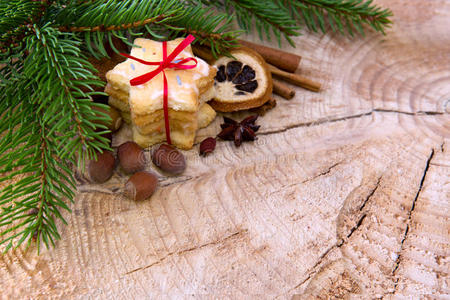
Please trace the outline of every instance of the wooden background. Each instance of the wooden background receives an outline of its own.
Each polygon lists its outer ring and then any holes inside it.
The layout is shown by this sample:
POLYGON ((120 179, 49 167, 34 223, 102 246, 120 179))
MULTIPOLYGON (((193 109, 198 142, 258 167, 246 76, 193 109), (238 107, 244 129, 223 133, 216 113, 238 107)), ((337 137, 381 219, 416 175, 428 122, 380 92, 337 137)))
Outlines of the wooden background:
MULTIPOLYGON (((150 200, 137 203, 120 196, 120 187, 126 179, 118 174, 107 184, 99 186, 81 184, 71 214, 66 214, 68 226, 59 226, 62 237, 55 249, 46 250, 38 257, 33 249, 27 252, 19 249, 0 256, 0 298, 100 298, 121 299, 165 297, 244 298, 324 298, 363 295, 367 298, 434 295, 448 298, 450 291, 449 226, 450 204, 450 1, 435 0, 377 1, 393 10, 395 24, 386 36, 370 33, 364 38, 349 39, 336 35, 305 34, 295 39, 298 48, 290 50, 304 56, 298 72, 323 83, 324 91, 318 94, 299 89, 292 101, 278 100, 278 106, 257 122, 262 125, 258 140, 236 149, 230 142, 219 142, 215 153, 205 158, 198 157, 198 145, 186 153, 188 167, 183 176, 174 178, 161 177, 161 186, 150 200)), ((201 132, 200 139, 218 133, 221 117, 201 132)))

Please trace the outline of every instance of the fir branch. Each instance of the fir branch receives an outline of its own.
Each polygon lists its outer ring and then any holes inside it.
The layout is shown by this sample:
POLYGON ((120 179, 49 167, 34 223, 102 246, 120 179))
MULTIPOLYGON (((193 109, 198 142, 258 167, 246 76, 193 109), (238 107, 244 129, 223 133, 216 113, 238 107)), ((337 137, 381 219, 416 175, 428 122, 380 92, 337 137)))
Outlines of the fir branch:
POLYGON ((90 97, 95 93, 89 90, 91 85, 101 84, 92 73, 93 68, 82 56, 79 48, 80 42, 73 33, 62 33, 48 25, 41 28, 34 26, 35 34, 26 40, 28 55, 21 68, 15 69, 12 64, 0 71, 9 83, 0 86, 0 134, 2 138, 0 144, 0 182, 15 181, 0 190, 0 221, 2 244, 7 243, 6 250, 14 246, 18 246, 26 241, 29 246, 32 239, 36 239, 39 248, 41 240, 48 248, 59 236, 55 223, 55 217, 65 222, 61 214, 60 209, 70 210, 64 199, 73 200, 75 184, 71 167, 75 163, 81 165, 86 159, 95 157, 97 151, 109 148, 106 139, 102 138, 98 128, 107 128, 103 125, 95 125, 105 118, 98 117, 92 109, 93 106, 104 107, 100 104, 93 103, 90 97), (29 214, 31 208, 35 213, 29 214))
POLYGON ((62 31, 78 32, 78 36, 84 36, 86 49, 91 55, 98 59, 109 56, 103 44, 109 43, 112 49, 116 50, 112 41, 114 37, 118 38, 128 45, 133 46, 127 39, 131 36, 139 36, 143 34, 142 29, 155 38, 159 37, 151 30, 146 29, 151 25, 158 27, 165 23, 182 16, 183 12, 183 6, 178 0, 168 0, 164 1, 154 0, 141 1, 127 0, 114 0, 108 1, 98 0, 81 3, 74 2, 64 7, 61 7, 57 13, 56 21, 62 31))
POLYGON ((275 37, 280 45, 282 36, 292 45, 294 44, 290 36, 299 36, 298 27, 295 20, 284 6, 280 5, 275 1, 267 0, 242 0, 226 0, 222 1, 218 0, 198 0, 193 2, 202 3, 210 6, 212 5, 221 10, 225 11, 229 14, 235 13, 239 26, 248 33, 255 27, 261 40, 264 36, 270 40, 272 33, 275 37))
POLYGON ((33 20, 33 16, 37 14, 41 10, 42 4, 38 1, 10 0, 12 1, 0 1, 0 13, 2 17, 0 20, 0 40, 4 40, 6 36, 12 35, 14 30, 24 24, 29 24, 33 20))
POLYGON ((161 15, 154 17, 143 20, 136 21, 132 23, 126 23, 118 25, 111 25, 107 27, 104 25, 97 25, 93 27, 74 27, 60 26, 59 29, 62 32, 84 32, 91 31, 89 32, 102 31, 117 31, 129 29, 144 26, 148 24, 161 22, 161 21, 174 16, 175 15, 161 15))
POLYGON ((239 25, 249 31, 253 21, 261 40, 263 36, 262 32, 264 29, 266 37, 269 41, 271 36, 269 30, 270 27, 277 40, 280 46, 281 44, 281 35, 292 45, 295 45, 290 37, 299 35, 298 30, 299 28, 296 24, 295 20, 291 18, 289 12, 283 7, 278 5, 273 1, 268 1, 264 0, 260 1, 254 1, 250 0, 242 1, 233 0, 225 2, 226 6, 228 3, 228 11, 232 7, 236 12, 239 25))
POLYGON ((54 240, 60 238, 54 221, 55 216, 65 222, 59 211, 60 208, 70 210, 62 199, 67 198, 73 201, 73 180, 70 169, 63 165, 61 160, 57 159, 57 144, 51 136, 50 130, 45 126, 41 116, 33 113, 33 105, 18 105, 11 116, 20 118, 27 123, 17 124, 14 134, 8 134, 0 147, 4 149, 10 145, 9 153, 3 153, 0 160, 7 159, 10 163, 1 169, 0 173, 8 172, 8 176, 1 177, 1 181, 10 180, 15 180, 14 184, 2 189, 0 195, 0 227, 5 229, 1 231, 2 240, 0 244, 7 244, 5 252, 15 244, 16 247, 27 241, 28 247, 32 240, 36 239, 39 250, 41 240, 48 248, 50 243, 54 245, 54 240), (67 183, 67 178, 72 181, 67 183))
POLYGON ((51 120, 59 116, 58 130, 66 133, 60 137, 61 143, 60 155, 71 158, 77 152, 81 153, 84 147, 88 152, 96 149, 105 148, 106 144, 99 145, 98 140, 100 134, 95 131, 96 127, 91 121, 96 118, 91 108, 92 104, 90 98, 93 92, 83 92, 84 87, 92 90, 91 86, 96 85, 100 86, 103 84, 92 73, 95 69, 82 56, 79 47, 81 43, 72 33, 62 33, 48 25, 41 29, 36 28, 36 35, 29 38, 27 48, 30 54, 25 62, 25 71, 29 77, 33 79, 43 87, 35 91, 34 97, 40 102, 38 113, 43 113, 45 119, 51 120), (68 121, 64 125, 63 120, 68 121))
POLYGON ((119 26, 124 24, 128 24, 164 15, 169 16, 182 14, 183 6, 176 0, 167 0, 163 1, 157 0, 138 1, 132 0, 112 0, 108 1, 100 0, 81 2, 72 1, 69 5, 59 7, 54 23, 70 27, 93 27, 101 25, 105 27, 113 26, 119 26))
POLYGON ((318 28, 324 33, 326 32, 325 23, 329 24, 333 32, 338 31, 343 34, 346 32, 351 35, 356 31, 364 36, 364 29, 363 24, 370 25, 374 30, 384 34, 385 28, 390 26, 392 13, 389 9, 384 9, 373 4, 373 0, 283 0, 279 3, 289 8, 297 19, 303 21, 310 30, 317 32, 318 28))
POLYGON ((167 22, 170 24, 164 24, 164 28, 168 29, 169 39, 180 35, 180 33, 191 34, 196 37, 195 43, 207 45, 211 48, 213 55, 217 56, 219 54, 227 54, 228 49, 234 47, 238 46, 237 39, 241 32, 241 31, 232 29, 233 16, 222 13, 216 13, 212 8, 204 8, 198 5, 186 3, 186 8, 184 14, 180 17, 167 22))
POLYGON ((48 1, 40 1, 15 0, 11 1, 4 1, 0 2, 0 14, 3 18, 0 18, 0 53, 6 53, 11 48, 21 48, 25 36, 29 34, 33 28, 33 24, 39 20, 45 14, 45 8, 49 5, 48 1))

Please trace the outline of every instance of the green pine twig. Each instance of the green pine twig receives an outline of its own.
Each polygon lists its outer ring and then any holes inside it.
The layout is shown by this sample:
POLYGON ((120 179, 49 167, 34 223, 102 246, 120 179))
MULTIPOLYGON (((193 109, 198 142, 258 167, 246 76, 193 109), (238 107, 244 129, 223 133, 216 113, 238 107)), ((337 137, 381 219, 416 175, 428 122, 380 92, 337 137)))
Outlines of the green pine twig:
POLYGON ((225 55, 228 53, 228 49, 238 46, 237 38, 241 34, 241 30, 232 30, 233 15, 228 15, 224 13, 218 13, 210 8, 204 8, 198 5, 194 5, 186 4, 186 8, 183 15, 181 17, 171 20, 166 24, 164 26, 169 33, 169 39, 174 38, 180 35, 191 34, 196 37, 195 43, 206 45, 210 47, 214 56, 216 56, 220 54, 225 55))
MULTIPOLYGON (((109 43, 110 47, 116 51, 116 49, 112 41, 115 37, 128 45, 133 46, 128 37, 142 36, 150 24, 156 27, 173 19, 181 17, 183 13, 183 5, 177 0, 168 0, 164 1, 156 0, 139 1, 129 0, 115 0, 109 1, 97 0, 81 3, 74 2, 69 5, 63 7, 59 7, 56 17, 55 23, 59 24, 59 29, 63 31, 76 32, 78 36, 83 37, 85 41, 84 45, 89 53, 96 58, 108 57, 108 53, 104 47, 105 43, 109 43)), ((156 39, 159 36, 152 30, 147 30, 148 34, 156 39)))
POLYGON ((97 129, 106 127, 102 125, 96 125, 100 119, 91 108, 102 104, 92 104, 90 87, 102 83, 92 74, 93 68, 83 57, 80 51, 80 43, 72 33, 62 33, 48 25, 39 28, 34 25, 35 35, 27 38, 27 50, 29 54, 23 62, 23 67, 15 72, 3 71, 4 75, 9 81, 7 85, 3 86, 0 104, 0 136, 3 137, 0 144, 0 182, 15 181, 0 191, 0 221, 2 244, 7 243, 6 250, 14 246, 18 247, 24 242, 36 239, 39 248, 41 240, 47 247, 60 237, 55 224, 55 217, 64 222, 60 209, 70 210, 65 201, 73 201, 75 182, 72 173, 72 164, 82 165, 85 160, 95 157, 97 151, 109 148, 107 140, 101 137, 97 129), (32 208, 36 213, 30 214, 32 208))
POLYGON ((215 6, 219 11, 223 11, 230 15, 234 14, 239 25, 246 33, 250 33, 252 28, 256 28, 260 39, 266 38, 270 40, 273 34, 281 46, 281 37, 288 41, 291 45, 295 45, 290 37, 299 35, 298 29, 299 29, 294 18, 293 19, 286 7, 280 5, 276 1, 264 0, 257 1, 253 0, 245 0, 241 1, 235 0, 192 0, 187 2, 196 5, 202 4, 208 6, 215 6))
POLYGON ((378 6, 374 5, 372 0, 281 0, 280 3, 290 9, 294 17, 305 24, 310 30, 317 32, 319 28, 324 34, 327 30, 325 25, 329 24, 333 32, 337 31, 343 34, 347 33, 352 36, 357 32, 364 36, 365 29, 363 25, 368 25, 378 32, 385 33, 385 28, 390 26, 392 13, 389 9, 384 9, 378 6))
POLYGON ((10 1, 0 1, 0 14, 3 18, 0 18, 0 53, 8 53, 10 48, 21 48, 24 37, 32 31, 32 24, 36 22, 44 15, 47 5, 49 5, 48 1, 33 1, 14 0, 10 1))
POLYGON ((299 27, 296 25, 296 21, 291 17, 288 11, 285 7, 279 5, 273 1, 262 0, 258 1, 247 0, 241 1, 236 0, 226 1, 226 7, 229 12, 232 8, 236 12, 238 23, 243 28, 249 33, 254 24, 261 40, 263 37, 263 32, 269 41, 271 38, 271 31, 275 36, 279 44, 281 47, 281 39, 282 35, 293 47, 294 43, 290 37, 299 35, 298 31, 299 27))

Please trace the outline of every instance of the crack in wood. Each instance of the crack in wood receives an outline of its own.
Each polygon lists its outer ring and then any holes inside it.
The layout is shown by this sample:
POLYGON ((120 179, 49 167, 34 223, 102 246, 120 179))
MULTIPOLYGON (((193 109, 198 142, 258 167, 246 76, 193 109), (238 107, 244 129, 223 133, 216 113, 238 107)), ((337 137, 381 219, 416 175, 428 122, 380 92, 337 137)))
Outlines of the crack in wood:
POLYGON ((383 112, 390 113, 396 113, 408 115, 412 116, 425 115, 443 115, 447 113, 435 111, 423 111, 411 112, 395 110, 381 109, 375 109, 371 112, 378 112, 385 113, 383 112))
MULTIPOLYGON (((318 260, 314 265, 314 266, 310 268, 310 271, 306 278, 296 285, 290 289, 285 293, 283 294, 288 294, 294 290, 298 288, 310 279, 315 275, 317 274, 318 270, 315 270, 322 262, 325 257, 334 249, 340 246, 336 243, 329 248, 320 256, 318 260)), ((277 298, 282 295, 279 295, 275 298, 277 298)))
POLYGON ((80 185, 77 186, 77 188, 76 192, 80 194, 93 193, 97 193, 109 195, 113 195, 118 193, 120 189, 116 188, 111 189, 105 188, 101 188, 93 185, 89 183, 86 184, 80 185))
MULTIPOLYGON (((111 195, 116 194, 121 192, 121 187, 108 188, 86 182, 82 184, 77 187, 77 192, 80 193, 99 193, 111 195)), ((195 179, 199 178, 201 176, 181 176, 174 179, 167 177, 160 181, 160 187, 166 187, 175 184, 182 183, 195 179)))
POLYGON ((268 135, 285 132, 291 129, 314 126, 320 125, 328 123, 333 123, 367 116, 371 116, 375 113, 395 113, 402 114, 410 116, 414 116, 437 115, 442 115, 447 114, 443 112, 429 111, 423 111, 411 112, 395 110, 379 109, 373 109, 373 110, 363 113, 352 115, 336 118, 329 119, 329 118, 322 119, 301 123, 290 125, 282 129, 278 129, 270 131, 261 132, 257 135, 268 135))
POLYGON ((327 170, 320 173, 311 178, 309 178, 301 182, 301 184, 303 184, 310 181, 314 180, 322 176, 324 176, 330 173, 332 169, 339 165, 343 163, 343 161, 340 161, 330 166, 327 170))
MULTIPOLYGON (((424 182, 426 178, 427 173, 435 152, 434 153, 434 149, 432 149, 430 154, 427 160, 423 173, 417 192, 414 198, 410 209, 408 213, 407 223, 406 226, 401 243, 400 250, 398 254, 398 256, 396 260, 394 269, 392 271, 392 276, 395 276, 401 262, 401 253, 403 252, 404 248, 404 242, 406 241, 409 230, 412 217, 412 214, 415 208, 416 203, 421 192, 423 187, 424 182)), ((395 294, 397 287, 399 279, 400 278, 395 278, 394 281, 394 288, 391 294, 395 294)))
MULTIPOLYGON (((348 235, 347 234, 347 239, 351 237, 354 232, 361 226, 363 221, 367 215, 368 214, 363 214, 359 220, 358 221, 356 225, 352 228, 351 229, 348 235)), ((341 245, 338 246, 341 247, 345 242, 344 240, 341 245)))
POLYGON ((220 244, 227 241, 228 240, 240 235, 246 234, 249 231, 246 229, 242 230, 240 230, 229 235, 223 238, 216 241, 211 242, 185 249, 178 251, 170 252, 163 257, 152 263, 148 265, 134 269, 123 274, 122 276, 129 275, 138 271, 139 271, 151 268, 152 266, 157 265, 163 262, 169 258, 176 255, 178 256, 187 253, 197 250, 199 250, 209 246, 216 245, 220 244))
MULTIPOLYGON (((410 112, 394 110, 380 109, 374 109, 368 112, 332 119, 325 119, 296 124, 277 130, 268 131, 259 133, 258 135, 270 135, 285 132, 291 129, 320 125, 353 119, 371 115, 375 113, 397 113, 411 116, 432 115, 441 115, 446 113, 433 111, 426 111, 410 112)), ((95 192, 105 194, 115 194, 119 191, 119 187, 113 190, 106 188, 94 186, 87 181, 83 180, 82 175, 75 172, 76 178, 79 184, 77 188, 77 192, 82 193, 93 193, 95 192)), ((166 187, 174 184, 183 183, 199 177, 201 176, 186 176, 183 178, 171 181, 166 178, 160 182, 161 187, 166 187)), ((305 180, 302 183, 313 180, 317 177, 325 175, 334 167, 340 163, 331 166, 329 170, 310 179, 305 180)), ((441 146, 441 151, 444 152, 444 142, 441 146)), ((362 209, 367 201, 365 201, 360 211, 362 209)))
MULTIPOLYGON (((318 260, 315 264, 310 270, 311 270, 307 277, 291 289, 286 292, 289 293, 296 289, 312 278, 312 277, 318 273, 318 270, 315 270, 322 262, 325 258, 333 249, 342 247, 346 243, 347 243, 349 239, 353 234, 362 224, 367 215, 368 214, 363 214, 360 218, 355 226, 351 228, 349 234, 348 232, 347 237, 345 240, 338 237, 338 241, 321 255, 318 260)), ((365 201, 361 206, 359 210, 362 211, 366 204, 371 198, 379 187, 382 177, 381 175, 377 180, 376 185, 370 192, 366 197, 365 201)), ((321 175, 329 174, 330 170, 343 162, 340 162, 333 165, 326 171, 321 173, 321 175)))
POLYGON ((270 192, 269 196, 279 193, 279 192, 292 187, 314 180, 322 176, 326 175, 330 173, 332 169, 340 165, 345 161, 343 160, 342 160, 330 166, 327 170, 323 171, 320 173, 304 180, 301 182, 297 182, 282 186, 282 187, 277 189, 274 191, 270 192))
POLYGON ((327 119, 318 120, 307 122, 290 125, 282 129, 277 129, 275 130, 262 132, 258 133, 258 136, 275 134, 285 132, 289 130, 303 127, 307 127, 320 125, 328 123, 333 123, 346 120, 358 118, 371 115, 374 111, 369 111, 369 112, 337 118, 331 119, 325 118, 327 119))
POLYGON ((201 176, 182 176, 181 178, 179 177, 174 178, 176 179, 168 178, 164 178, 164 180, 160 181, 160 186, 162 187, 166 187, 175 184, 182 183, 195 179, 199 178, 201 176))
MULTIPOLYGON (((336 244, 331 247, 322 255, 311 269, 307 277, 288 291, 287 294, 298 288, 313 277, 314 275, 318 273, 318 270, 314 270, 322 263, 323 260, 328 254, 331 251, 335 248, 339 248, 343 246, 349 239, 353 234, 362 225, 364 220, 367 216, 367 214, 363 214, 360 218, 357 223, 350 231, 347 236, 347 239, 343 240, 339 240, 336 244)), ((419 186, 418 190, 415 196, 408 215, 407 225, 401 243, 401 248, 400 252, 404 251, 403 250, 403 245, 407 237, 410 227, 409 223, 411 222, 412 214, 423 187, 430 164, 434 155, 434 149, 432 149, 430 154, 427 160, 419 186)), ((381 175, 377 181, 376 185, 370 192, 361 206, 359 210, 362 211, 368 202, 373 196, 378 188, 379 188, 382 177, 381 175)), ((396 265, 391 274, 394 275, 399 266, 401 257, 399 253, 396 261, 396 265)), ((397 287, 398 279, 396 279, 393 291, 392 290, 391 294, 395 293, 397 287)), ((443 143, 441 146, 441 150, 442 152, 443 143)))
MULTIPOLYGON (((372 115, 374 113, 394 113, 403 114, 411 116, 436 115, 443 115, 447 114, 446 112, 430 111, 423 111, 411 112, 396 110, 392 110, 384 109, 378 108, 380 109, 374 109, 370 111, 363 113, 335 118, 329 119, 331 118, 326 118, 297 124, 289 125, 281 129, 270 130, 263 132, 259 132, 258 135, 268 135, 285 132, 291 129, 314 126, 320 125, 328 123, 333 123, 372 115)), ((200 142, 195 142, 193 146, 200 144, 200 142)))
POLYGON ((382 176, 380 176, 377 181, 375 188, 373 189, 372 190, 366 197, 366 198, 361 206, 360 205, 359 211, 362 211, 364 207, 365 207, 367 203, 371 198, 374 194, 378 188, 381 180, 382 176))
MULTIPOLYGON (((86 193, 100 193, 104 194, 113 195, 119 193, 121 188, 117 187, 111 188, 103 187, 103 186, 86 183, 78 186, 76 191, 81 194, 86 193)), ((169 177, 164 179, 160 181, 160 187, 167 187, 176 184, 184 183, 201 177, 206 174, 202 174, 198 176, 187 176, 177 177, 173 179, 169 177)), ((299 184, 303 184, 307 182, 330 173, 333 168, 341 164, 344 161, 340 161, 332 165, 327 170, 320 173, 311 178, 309 178, 299 183, 295 183, 288 186, 282 187, 284 188, 292 186, 299 184)))

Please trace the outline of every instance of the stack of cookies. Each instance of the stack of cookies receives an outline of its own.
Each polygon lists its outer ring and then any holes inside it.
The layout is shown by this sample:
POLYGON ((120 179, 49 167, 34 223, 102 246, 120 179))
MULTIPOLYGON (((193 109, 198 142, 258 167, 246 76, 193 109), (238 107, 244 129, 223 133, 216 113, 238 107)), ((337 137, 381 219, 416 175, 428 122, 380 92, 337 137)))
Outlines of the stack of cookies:
MULTIPOLYGON (((124 120, 132 125, 133 137, 134 141, 144 148, 151 145, 165 141, 166 137, 163 106, 163 74, 160 73, 146 83, 135 86, 130 86, 130 80, 144 74, 155 70, 158 66, 144 65, 130 58, 115 67, 106 74, 107 84, 105 91, 109 96, 109 104, 120 110, 124 120)), ((206 102, 214 98, 214 78, 216 74, 216 68, 210 66, 201 59, 196 57, 197 64, 195 68, 186 70, 174 69, 165 69, 168 86, 168 111, 170 127, 170 134, 173 145, 182 149, 190 149, 193 145, 197 130, 208 125, 215 118, 216 113, 206 102)), ((134 42, 130 55, 143 60, 153 62, 159 62, 163 60, 162 43, 146 39, 138 38, 134 42)), ((174 62, 182 58, 194 57, 190 46, 188 46, 175 58, 174 62)), ((167 42, 167 53, 169 54, 180 44, 183 38, 167 42)))

